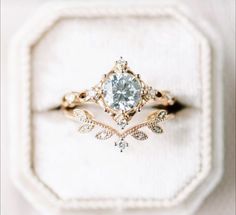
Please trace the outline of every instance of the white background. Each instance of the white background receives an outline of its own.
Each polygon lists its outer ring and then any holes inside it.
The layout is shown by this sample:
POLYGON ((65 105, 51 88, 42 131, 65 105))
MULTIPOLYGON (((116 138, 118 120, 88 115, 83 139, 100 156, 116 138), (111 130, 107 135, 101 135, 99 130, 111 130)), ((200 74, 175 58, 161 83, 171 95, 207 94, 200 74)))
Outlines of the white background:
MULTIPOLYGON (((197 214, 204 215, 223 215, 231 215, 235 214, 235 128, 235 46, 235 4, 233 0, 191 0, 187 1, 180 1, 184 2, 209 22, 213 24, 216 29, 220 32, 224 43, 225 62, 224 73, 224 88, 225 128, 225 143, 226 147, 225 158, 225 174, 221 183, 208 198, 197 214)), ((4 90, 3 99, 3 118, 2 157, 2 188, 3 196, 2 209, 3 215, 16 215, 20 214, 29 215, 38 215, 38 214, 13 186, 9 178, 9 153, 7 143, 7 137, 4 131, 7 123, 5 119, 7 109, 4 101, 7 94, 8 83, 6 80, 6 75, 7 69, 6 67, 7 55, 9 43, 12 37, 20 28, 26 20, 30 18, 41 4, 48 1, 46 0, 17 0, 3 0, 2 3, 2 73, 2 86, 4 90)))

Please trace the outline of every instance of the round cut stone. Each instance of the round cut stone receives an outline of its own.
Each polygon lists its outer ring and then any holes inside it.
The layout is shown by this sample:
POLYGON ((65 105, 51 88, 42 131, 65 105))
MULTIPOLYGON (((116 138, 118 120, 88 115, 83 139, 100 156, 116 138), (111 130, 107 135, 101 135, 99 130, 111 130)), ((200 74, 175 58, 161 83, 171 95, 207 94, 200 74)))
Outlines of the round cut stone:
POLYGON ((110 75, 103 85, 104 101, 109 107, 115 110, 127 111, 135 107, 140 102, 141 96, 141 84, 139 80, 133 75, 128 73, 115 73, 111 75, 110 75))

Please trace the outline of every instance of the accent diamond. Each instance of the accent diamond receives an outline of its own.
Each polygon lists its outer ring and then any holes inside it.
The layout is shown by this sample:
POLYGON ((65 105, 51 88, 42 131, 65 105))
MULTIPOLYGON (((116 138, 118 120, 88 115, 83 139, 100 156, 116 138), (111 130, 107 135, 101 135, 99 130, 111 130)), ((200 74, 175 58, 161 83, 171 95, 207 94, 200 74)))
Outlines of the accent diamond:
POLYGON ((76 97, 76 93, 72 93, 74 92, 70 93, 69 93, 65 95, 65 100, 69 105, 73 104, 74 101, 75 103, 76 97))
POLYGON ((116 142, 115 141, 115 146, 118 146, 120 148, 120 152, 124 152, 123 151, 127 146, 128 148, 128 143, 122 138, 120 139, 116 142))
POLYGON ((116 65, 115 66, 116 70, 121 71, 119 72, 124 72, 126 70, 127 66, 127 61, 125 61, 121 56, 120 58, 117 62, 116 60, 116 65))
POLYGON ((114 118, 117 123, 118 127, 119 125, 121 129, 124 129, 128 124, 128 122, 124 115, 122 113, 120 114, 119 114, 114 118))
POLYGON ((87 100, 91 100, 96 101, 99 99, 99 94, 96 89, 93 88, 87 91, 87 100))

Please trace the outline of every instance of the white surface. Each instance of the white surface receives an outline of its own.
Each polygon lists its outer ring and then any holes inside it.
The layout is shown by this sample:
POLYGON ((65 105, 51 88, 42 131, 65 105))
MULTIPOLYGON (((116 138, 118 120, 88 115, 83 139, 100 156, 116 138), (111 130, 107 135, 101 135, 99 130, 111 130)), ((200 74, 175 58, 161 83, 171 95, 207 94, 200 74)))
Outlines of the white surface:
MULTIPOLYGON (((39 205, 43 209, 52 201, 54 206, 80 208, 131 208, 156 207, 160 208, 175 206, 188 214, 198 206, 220 178, 222 170, 222 140, 220 130, 211 130, 211 90, 221 90, 221 81, 216 77, 220 68, 215 68, 215 63, 210 64, 211 58, 207 41, 175 7, 171 8, 143 5, 143 7, 131 5, 127 7, 108 5, 99 5, 63 4, 45 5, 46 10, 37 15, 21 33, 14 44, 10 59, 11 71, 16 79, 11 96, 19 98, 19 111, 13 118, 12 130, 15 136, 11 143, 14 161, 13 172, 14 180, 24 195, 35 205, 39 205), (154 75, 159 74, 156 81, 168 86, 172 82, 178 98, 187 104, 188 108, 177 115, 172 135, 161 135, 159 147, 153 144, 142 144, 129 156, 114 156, 108 147, 92 144, 96 142, 90 136, 77 138, 77 135, 68 130, 67 120, 59 122, 61 113, 53 114, 47 112, 47 107, 37 108, 38 103, 50 104, 54 99, 54 92, 64 87, 71 88, 70 80, 65 75, 77 77, 78 83, 83 76, 89 87, 94 71, 98 69, 96 65, 88 72, 84 74, 78 71, 88 71, 88 65, 78 62, 76 55, 82 59, 86 53, 95 53, 91 60, 96 62, 102 49, 105 56, 135 50, 137 51, 130 56, 139 62, 140 53, 149 53, 152 49, 153 56, 147 58, 148 65, 145 73, 152 81, 154 75), (162 59, 158 73, 156 71, 157 64, 155 57, 162 59), (72 19, 56 21, 58 16, 65 18, 71 15, 72 19), (29 118, 33 112, 33 126, 31 132, 29 118), (211 64, 213 68, 213 88, 211 88, 211 64), (33 110, 29 105, 29 98, 33 98, 33 110), (64 51, 73 54, 68 58, 64 57, 64 51), (210 176, 211 164, 211 157, 214 167, 210 176), (189 59, 183 54, 178 56, 178 52, 188 54, 189 59), (97 34, 96 39, 90 39, 93 34, 97 34), (165 66, 173 58, 171 66, 165 66), (110 37, 114 39, 111 43, 107 43, 110 37), (72 30, 68 31, 67 26, 73 26, 72 30), (80 65, 77 72, 73 69, 78 67, 73 65, 80 65), (186 43, 190 37, 193 43, 186 43), (76 64, 69 63, 76 58, 76 64), (188 99, 197 101, 188 103, 188 99), (106 21, 106 28, 101 27, 106 21), (64 80, 64 84, 60 84, 60 80, 64 80), (69 65, 71 70, 65 70, 69 65), (181 80, 176 84, 176 78, 181 80), (32 182, 33 188, 28 187, 32 182), (168 34, 168 43, 165 43, 168 34), (33 47, 29 53, 29 47, 33 47), (210 148, 214 145, 214 151, 210 148), (212 142, 211 133, 214 137, 212 142), (69 142, 72 147, 68 147, 69 142)), ((221 128, 221 114, 214 118, 215 128, 221 128)), ((155 135, 150 135, 149 143, 156 142, 155 135)), ((221 96, 217 92, 217 98, 213 100, 221 104, 221 96)), ((221 61, 216 56, 212 62, 221 61)), ((141 55, 142 62, 146 58, 141 55)), ((103 56, 97 65, 102 62, 103 56)), ((215 104, 214 111, 218 110, 215 104)), ((52 106, 57 106, 58 101, 52 106)), ((135 143, 132 139, 128 142, 135 143)))
MULTIPOLYGON (((175 138, 171 139, 172 136, 164 136, 163 140, 161 141, 165 147, 160 147, 159 151, 163 153, 156 157, 156 152, 149 147, 145 147, 143 146, 143 150, 134 151, 132 160, 128 159, 132 156, 126 157, 119 156, 116 160, 104 158, 102 148, 100 147, 93 153, 95 147, 90 147, 93 140, 88 141, 88 138, 84 140, 87 144, 73 144, 79 150, 73 150, 73 147, 68 148, 66 143, 70 140, 73 140, 77 142, 78 138, 74 138, 74 135, 65 135, 67 127, 66 125, 64 129, 58 130, 57 135, 61 135, 59 139, 55 139, 56 135, 50 131, 54 130, 57 131, 58 125, 63 125, 64 123, 57 124, 55 120, 51 121, 53 125, 52 129, 48 129, 48 124, 42 122, 51 122, 50 114, 42 121, 34 120, 38 118, 38 117, 34 118, 33 123, 35 130, 31 133, 33 134, 32 139, 35 146, 32 146, 31 138, 28 135, 30 134, 28 120, 28 112, 32 113, 28 110, 29 97, 29 80, 28 75, 32 73, 33 87, 34 91, 32 93, 34 99, 33 114, 37 107, 37 101, 45 101, 46 104, 48 100, 43 98, 50 97, 50 91, 56 91, 55 90, 55 83, 54 76, 50 76, 50 73, 54 73, 56 69, 53 69, 52 65, 54 65, 54 56, 60 56, 61 52, 56 51, 54 55, 54 48, 53 43, 58 40, 54 39, 59 37, 62 33, 52 34, 54 37, 49 44, 46 43, 45 49, 40 49, 42 43, 44 46, 44 41, 48 41, 48 34, 50 38, 51 31, 47 31, 47 34, 44 33, 45 29, 39 26, 47 26, 47 29, 51 28, 48 24, 48 19, 54 12, 50 11, 42 14, 39 22, 32 22, 32 26, 27 28, 22 32, 21 37, 18 38, 19 43, 15 43, 10 63, 15 79, 16 77, 14 84, 15 88, 11 95, 19 98, 19 103, 24 106, 18 110, 21 111, 13 117, 13 124, 16 125, 14 132, 14 138, 11 145, 14 153, 14 159, 15 163, 13 168, 15 181, 22 192, 34 205, 48 205, 49 200, 53 201, 56 205, 67 207, 77 207, 75 208, 83 207, 87 208, 89 207, 96 208, 119 207, 117 208, 126 207, 134 208, 139 207, 169 207, 175 205, 187 197, 199 184, 207 175, 210 168, 211 152, 210 144, 211 142, 211 136, 209 136, 211 128, 209 122, 210 100, 209 93, 210 95, 209 76, 209 55, 207 43, 206 43, 204 38, 193 29, 191 24, 189 23, 176 12, 173 10, 169 10, 165 11, 165 9, 157 10, 158 11, 152 9, 147 11, 156 16, 147 22, 146 18, 139 17, 139 22, 135 22, 134 26, 141 23, 141 19, 146 26, 153 25, 153 19, 160 25, 159 21, 167 22, 163 24, 164 28, 154 28, 156 31, 150 30, 150 36, 147 38, 151 38, 152 33, 157 31, 158 34, 153 37, 155 38, 160 35, 165 34, 171 37, 173 34, 173 41, 177 37, 179 43, 175 42, 169 49, 167 45, 163 46, 163 51, 160 55, 161 58, 167 53, 175 53, 179 46, 181 40, 186 41, 186 36, 191 37, 193 36, 193 41, 195 45, 195 49, 185 43, 192 52, 194 53, 193 58, 193 62, 201 62, 199 63, 194 63, 196 69, 192 69, 192 73, 187 70, 185 76, 190 76, 196 72, 200 79, 194 78, 195 81, 199 81, 200 87, 195 83, 192 88, 196 87, 199 96, 198 100, 200 101, 200 106, 194 105, 196 106, 190 108, 185 116, 186 111, 179 115, 184 120, 186 115, 191 125, 195 114, 195 110, 200 111, 201 115, 197 117, 200 123, 196 128, 193 124, 191 131, 186 130, 184 134, 186 141, 190 136, 191 140, 187 143, 189 146, 196 140, 194 146, 199 146, 199 149, 190 147, 190 150, 185 150, 189 147, 182 147, 175 145, 176 141, 175 138), (175 154, 178 155, 182 152, 182 159, 185 158, 186 160, 182 162, 183 164, 190 163, 190 158, 183 155, 192 154, 191 161, 194 161, 193 156, 194 154, 198 161, 196 165, 189 168, 185 165, 180 168, 181 175, 175 174, 175 179, 173 176, 173 159, 171 159, 175 154), (113 184, 110 182, 112 178, 116 183, 120 183, 121 180, 117 180, 122 174, 126 174, 127 183, 129 178, 131 178, 130 183, 126 184, 126 189, 120 191, 116 186, 108 186, 107 184, 113 184), (123 166, 123 170, 120 175, 117 169, 112 176, 110 176, 111 171, 109 171, 109 163, 113 164, 112 167, 119 166, 122 162, 126 164, 128 171, 123 166), (36 93, 39 91, 43 92, 42 88, 45 89, 45 82, 49 76, 51 81, 54 80, 54 84, 51 90, 51 86, 50 83, 46 94, 40 98, 41 94, 36 93), (65 155, 68 150, 68 155, 72 155, 77 151, 80 156, 76 156, 74 160, 75 162, 70 162, 73 160, 71 156, 65 157, 67 156, 62 157, 61 153, 57 153, 58 148, 65 153, 62 154, 65 155), (102 170, 104 171, 103 178, 104 176, 103 182, 109 177, 108 182, 100 183, 102 176, 95 173, 102 170), (32 46, 35 48, 30 52, 24 52, 25 48, 22 45, 22 41, 25 41, 26 50, 28 50, 28 46, 32 46), (55 175, 56 169, 60 170, 56 173, 64 173, 67 171, 69 177, 63 176, 63 181, 61 175, 55 175), (165 178, 166 180, 154 181, 153 175, 158 171, 158 175, 157 179, 165 178), (68 194, 72 192, 77 193, 72 196, 65 196, 65 193, 62 193, 61 190, 66 190, 68 194), (141 168, 144 163, 148 164, 143 168, 138 169, 137 173, 134 171, 139 163, 141 168), (172 151, 172 155, 164 157, 165 152, 161 150, 166 148, 166 155, 168 151, 172 151), (76 175, 80 181, 76 180, 71 184, 72 180, 76 175), (195 136, 195 131, 200 131, 195 137, 191 137, 193 133, 195 136), (169 196, 163 196, 163 191, 169 193, 169 196), (45 53, 50 53, 47 58, 48 61, 45 60, 45 53), (184 173, 193 172, 191 177, 184 173), (90 199, 86 203, 80 200, 83 199, 90 199), (159 13, 164 14, 164 16, 164 17, 159 18, 159 13), (56 148, 54 144, 50 149, 51 143, 57 143, 56 148), (36 172, 36 177, 34 171, 32 173, 32 165, 36 172), (176 37, 176 30, 181 36, 176 37), (38 135, 38 131, 42 130, 45 131, 38 135), (87 174, 81 173, 84 168, 87 174), (41 52, 42 53, 43 62, 40 57, 39 58, 41 52), (172 175, 165 174, 168 170, 172 175), (28 53, 32 54, 33 58, 27 55, 28 53), (102 160, 102 165, 96 165, 102 160), (148 190, 149 196, 144 196, 148 190), (87 163, 92 163, 95 162, 94 166, 87 163), (41 38, 40 42, 37 41, 37 38, 41 38), (40 67, 45 62, 43 69, 40 67), (60 163, 60 168, 57 168, 58 163, 60 163), (148 173, 148 169, 151 174, 143 174, 143 173, 148 173), (170 179, 167 184, 166 182, 168 177, 170 179), (34 164, 30 164, 32 160, 34 160, 34 164), (149 166, 149 160, 152 160, 151 164, 149 166), (91 177, 91 183, 87 183, 91 177), (29 186, 33 182, 34 187, 29 186), (41 71, 48 71, 48 73, 44 73, 41 71), (46 165, 39 165, 42 163, 46 163, 46 165), (33 44, 30 42, 33 37, 33 44), (166 12, 170 16, 165 16, 166 12), (179 27, 173 29, 175 25, 179 27), (31 158, 31 153, 35 157, 31 158), (182 177, 182 182, 178 179, 182 177), (124 192, 126 196, 120 194, 124 192), (163 171, 164 166, 167 170, 163 171), (52 70, 46 70, 52 67, 52 70), (93 190, 93 192, 88 192, 89 190, 93 190), (59 197, 61 201, 58 201, 58 195, 59 197), (181 32, 180 29, 186 30, 181 32), (198 56, 194 56, 196 52, 198 56), (19 123, 17 127, 16 121, 19 123), (30 151, 32 147, 34 151, 30 151), (129 173, 133 171, 133 175, 129 173), (43 34, 43 39, 40 35, 43 34), (19 77, 19 70, 21 75, 19 77), (171 148, 173 144, 175 147, 171 148), (35 41, 37 45, 34 45, 35 41), (41 137, 47 137, 44 139, 41 137), (47 167, 53 167, 51 168, 45 168, 47 167), (106 167, 108 167, 108 172, 106 168, 106 167), (160 186, 157 186, 159 182, 160 186), (17 91, 19 94, 16 95, 17 91), (55 188, 58 183, 59 185, 55 188), (177 19, 179 23, 175 20, 177 19), (97 195, 97 190, 99 191, 97 195), (17 86, 17 90, 15 90, 17 86), (146 168, 146 166, 150 167, 146 168), (161 187, 161 189, 157 188, 161 187), (48 176, 50 177, 43 177, 48 176)), ((129 38, 128 34, 132 34, 130 20, 135 21, 137 19, 126 18, 127 13, 133 14, 130 16, 137 16, 137 14, 141 14, 146 15, 146 10, 140 7, 130 10, 123 8, 121 14, 119 10, 109 10, 103 7, 102 5, 100 10, 91 8, 92 9, 81 8, 76 4, 64 4, 59 15, 64 17, 65 12, 67 17, 73 10, 73 18, 66 22, 66 26, 73 24, 75 20, 80 24, 82 18, 79 19, 74 19, 75 14, 77 14, 90 17, 90 14, 93 10, 96 19, 92 19, 92 28, 90 23, 86 24, 85 32, 78 27, 80 35, 89 34, 84 38, 83 36, 83 41, 90 38, 90 34, 86 32, 91 32, 90 28, 96 29, 96 32, 100 33, 100 28, 96 28, 97 20, 99 20, 98 16, 106 15, 112 24, 109 32, 99 39, 99 36, 96 40, 103 45, 100 49, 104 49, 104 42, 100 42, 98 40, 107 41, 106 36, 114 35, 114 39, 118 33, 113 31, 114 22, 115 21, 119 23, 115 18, 111 19, 110 16, 115 15, 114 12, 118 11, 119 17, 125 15, 121 20, 125 19, 129 27, 129 32, 121 31, 126 35, 126 38, 129 38), (64 11, 64 7, 71 7, 72 11, 67 8, 64 11)), ((209 187, 206 183, 205 190, 202 186, 201 193, 199 189, 198 195, 195 195, 195 199, 190 200, 183 206, 182 204, 182 210, 194 210, 197 206, 209 192, 209 187)), ((61 39, 63 40, 54 47, 66 46, 61 50, 65 50, 72 46, 70 46, 65 41, 71 42, 71 37, 70 40, 61 39)), ((176 64, 169 73, 170 73, 179 67, 184 68, 182 64, 188 66, 191 61, 183 61, 181 65, 178 64, 182 61, 176 61, 176 64)), ((209 180, 212 187, 213 185, 219 177, 221 166, 215 167, 216 179, 215 181, 209 180)), ((107 49, 109 52, 113 53, 117 50, 113 42, 107 49)), ((219 140, 214 142, 214 148, 218 149, 221 143, 221 138, 218 134, 219 140)), ((181 164, 179 156, 176 156, 176 165, 181 164)), ((92 46, 88 42, 88 47, 83 48, 89 52, 92 46)), ((144 48, 141 46, 137 53, 143 53, 144 48)), ((173 73, 172 78, 174 77, 179 78, 179 74, 174 72, 173 73)), ((72 45, 79 43, 76 36, 72 45)), ((145 37, 141 37, 139 40, 147 43, 145 37)), ((52 33, 56 29, 60 22, 57 22, 57 26, 54 26, 52 33)), ((142 31, 143 28, 140 28, 140 36, 143 36, 142 31)), ((75 54, 68 58, 69 62, 75 55, 75 54)), ((181 89, 180 85, 174 84, 178 89, 181 89)), ((167 59, 171 58, 171 54, 166 55, 167 59)), ((174 126, 180 130, 183 126, 174 126)), ((85 66, 80 69, 82 71, 87 69, 85 66)), ((117 42, 122 44, 122 40, 118 39, 117 42)), ((72 64, 68 63, 65 63, 65 67, 72 64)), ((42 116, 39 111, 39 118, 43 117, 42 116)), ((57 72, 59 70, 56 62, 57 72)), ((174 58, 178 59, 175 54, 174 54, 174 58)), ((87 23, 91 19, 86 19, 87 23)), ((59 31, 64 32, 64 28, 59 31)), ((166 66, 164 64, 162 72, 166 66)), ((185 99, 189 98, 186 94, 185 99)), ((62 73, 63 77, 65 74, 63 71, 62 73)), ((178 136, 179 132, 177 132, 176 137, 178 136)), ((80 46, 83 47, 84 42, 80 46)), ((66 84, 70 85, 70 81, 66 84)), ((81 136, 79 140, 83 140, 81 136)), ((180 145, 184 145, 182 141, 180 145)), ((214 158, 214 162, 218 159, 214 158)), ((120 186, 124 186, 122 182, 120 186)), ((155 39, 153 43, 154 45, 156 40, 155 39)), ((191 77, 190 82, 193 82, 191 77)), ((168 83, 171 80, 167 79, 168 83)), ((61 85, 58 85, 58 90, 61 85)), ((131 40, 130 44, 134 42, 131 40)), ((61 79, 57 76, 59 81, 61 79)), ((125 24, 121 25, 125 27, 125 24)), ((147 34, 146 30, 144 34, 147 34)), ((72 49, 73 51, 78 49, 72 49)), ((110 148, 103 147, 105 149, 110 148)), ((183 47, 181 47, 182 52, 183 47)), ((189 87, 187 87, 189 92, 189 87)), ((193 97, 194 95, 189 96, 193 97)), ((87 78, 88 82, 89 78, 87 78)), ((153 147, 151 143, 151 147, 153 147)))
POLYGON ((16 212, 15 214, 17 214, 16 212))
MULTIPOLYGON (((204 74, 198 63, 201 57, 198 43, 188 30, 173 18, 130 18, 116 19, 107 17, 93 19, 75 18, 61 21, 41 39, 33 49, 33 109, 37 111, 34 118, 35 169, 39 177, 55 192, 64 199, 83 198, 87 199, 120 198, 138 198, 167 200, 172 198, 190 182, 198 173, 201 161, 202 139, 202 97, 201 82, 204 74), (159 136, 153 135, 143 144, 129 137, 130 146, 122 155, 113 146, 115 138, 102 142, 94 138, 96 132, 86 135, 80 135, 75 131, 78 125, 65 118, 62 113, 41 113, 40 110, 46 110, 59 105, 62 94, 72 91, 81 91, 97 83, 104 72, 108 72, 119 55, 125 56, 132 70, 140 72, 143 79, 152 86, 156 86, 160 89, 167 89, 174 93, 181 101, 192 108, 184 111, 175 120, 164 123, 165 134, 159 136), (174 84, 177 79, 179 84, 174 84)), ((111 117, 102 113, 102 109, 97 109, 93 115, 111 125, 111 117)), ((137 114, 131 123, 143 121, 144 114, 137 114)))

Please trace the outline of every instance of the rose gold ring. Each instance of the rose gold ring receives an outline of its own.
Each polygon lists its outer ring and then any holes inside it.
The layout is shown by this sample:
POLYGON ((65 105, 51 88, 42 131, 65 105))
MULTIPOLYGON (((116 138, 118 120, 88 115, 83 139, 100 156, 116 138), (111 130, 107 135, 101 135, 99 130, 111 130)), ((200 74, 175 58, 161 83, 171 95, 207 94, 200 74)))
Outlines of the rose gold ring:
POLYGON ((139 129, 146 127, 148 128, 153 132, 158 134, 163 132, 163 130, 159 125, 160 122, 173 117, 173 114, 168 114, 167 108, 158 109, 148 115, 145 121, 128 129, 123 131, 119 131, 111 126, 97 120, 95 118, 89 111, 82 109, 82 105, 89 103, 96 104, 100 106, 108 113, 121 129, 124 129, 129 123, 132 118, 136 113, 141 111, 145 104, 152 102, 158 107, 164 107, 173 106, 175 103, 175 99, 166 91, 161 91, 154 89, 148 85, 141 79, 139 74, 136 74, 130 70, 126 61, 121 58, 120 60, 116 61, 115 65, 109 73, 104 75, 101 81, 95 86, 88 90, 77 92, 72 92, 68 93, 63 97, 61 106, 66 116, 81 123, 79 130, 79 132, 84 133, 91 132, 95 127, 99 127, 103 130, 96 134, 96 139, 105 140, 115 136, 119 139, 114 144, 119 147, 122 152, 129 144, 124 140, 129 135, 138 140, 146 140, 149 136, 139 129))

